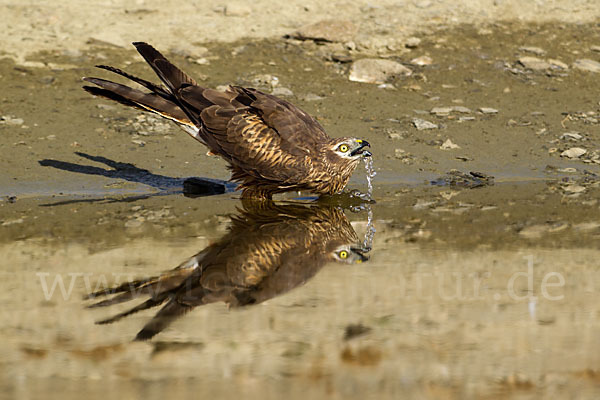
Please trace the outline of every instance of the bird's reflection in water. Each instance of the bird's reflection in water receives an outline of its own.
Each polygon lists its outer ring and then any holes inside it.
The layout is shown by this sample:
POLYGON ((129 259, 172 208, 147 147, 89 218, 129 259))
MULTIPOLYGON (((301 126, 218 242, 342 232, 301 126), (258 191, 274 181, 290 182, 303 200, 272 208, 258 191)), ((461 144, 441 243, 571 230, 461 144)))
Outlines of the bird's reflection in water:
POLYGON ((272 202, 259 202, 245 201, 238 214, 231 217, 231 224, 226 234, 217 242, 207 247, 172 270, 155 277, 126 282, 118 286, 101 290, 86 296, 93 299, 102 296, 114 296, 89 306, 98 307, 121 303, 139 297, 147 297, 146 301, 122 313, 98 322, 102 324, 111 323, 139 311, 162 305, 161 309, 143 328, 136 336, 135 340, 148 340, 163 330, 175 319, 198 306, 221 301, 232 307, 238 307, 257 304, 285 293, 294 288, 303 285, 317 273, 327 262, 358 263, 368 260, 366 252, 371 250, 360 243, 356 233, 341 208, 332 206, 292 204, 276 204, 272 202))

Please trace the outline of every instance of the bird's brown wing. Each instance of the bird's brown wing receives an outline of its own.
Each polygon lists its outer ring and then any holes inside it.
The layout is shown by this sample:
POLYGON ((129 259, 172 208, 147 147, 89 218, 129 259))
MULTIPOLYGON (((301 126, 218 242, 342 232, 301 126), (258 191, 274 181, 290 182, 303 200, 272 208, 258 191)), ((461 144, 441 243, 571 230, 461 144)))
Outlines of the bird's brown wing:
POLYGON ((331 140, 318 122, 304 111, 286 101, 250 88, 230 87, 228 91, 222 92, 198 86, 194 80, 166 59, 162 54, 146 43, 138 42, 133 43, 164 84, 164 88, 111 67, 99 66, 132 80, 151 90, 147 93, 99 78, 84 78, 100 87, 85 87, 89 92, 115 100, 125 104, 154 112, 180 123, 190 135, 207 145, 212 152, 220 155, 231 163, 234 179, 246 182, 249 186, 259 184, 276 186, 280 188, 295 186, 313 170, 312 160, 318 159, 319 148, 331 140))
POLYGON ((198 113, 201 124, 200 134, 213 152, 221 155, 231 163, 235 172, 242 177, 245 173, 255 178, 268 180, 280 183, 280 187, 297 182, 306 177, 312 167, 310 163, 316 158, 320 146, 331 141, 320 124, 306 113, 290 103, 254 89, 231 86, 227 92, 220 92, 188 85, 179 92, 183 103, 189 111, 198 113), (202 108, 208 99, 214 105, 202 108))

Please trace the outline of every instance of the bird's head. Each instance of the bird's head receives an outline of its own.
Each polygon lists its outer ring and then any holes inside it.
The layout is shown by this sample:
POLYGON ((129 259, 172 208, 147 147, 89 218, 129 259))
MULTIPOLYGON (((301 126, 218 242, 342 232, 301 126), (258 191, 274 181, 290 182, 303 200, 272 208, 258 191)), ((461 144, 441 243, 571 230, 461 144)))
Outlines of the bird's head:
POLYGON ((369 260, 369 256, 366 254, 368 250, 362 248, 358 245, 352 245, 347 244, 337 247, 331 254, 333 260, 339 262, 349 264, 356 264, 364 262, 369 260))
POLYGON ((366 140, 354 138, 340 138, 333 141, 329 149, 336 155, 342 159, 351 160, 357 160, 357 161, 363 157, 369 157, 373 154, 366 150, 366 147, 370 147, 370 144, 366 140))

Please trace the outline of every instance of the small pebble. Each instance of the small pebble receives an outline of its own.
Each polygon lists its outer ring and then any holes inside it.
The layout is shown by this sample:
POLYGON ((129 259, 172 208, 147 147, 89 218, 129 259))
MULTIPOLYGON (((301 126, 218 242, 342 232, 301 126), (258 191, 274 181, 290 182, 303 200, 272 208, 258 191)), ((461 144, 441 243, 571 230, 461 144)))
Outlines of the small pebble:
POLYGON ((423 66, 431 65, 433 62, 432 58, 424 55, 424 56, 417 57, 411 60, 410 62, 412 65, 423 66))
POLYGON ((552 67, 557 68, 563 69, 565 70, 569 69, 568 65, 565 63, 559 60, 555 59, 547 59, 548 63, 550 63, 552 67))
POLYGON ((600 62, 588 59, 579 59, 574 62, 573 67, 580 70, 590 72, 599 73, 600 71, 600 62))
POLYGON ((395 90, 396 88, 393 84, 389 83, 385 83, 377 86, 380 89, 391 90, 395 90))
POLYGON ((535 71, 540 70, 545 70, 550 68, 551 64, 541 59, 534 57, 528 56, 524 56, 519 58, 518 62, 524 67, 535 71))
POLYGON ((418 118, 413 118, 412 121, 413 125, 418 129, 416 130, 423 130, 438 129, 438 125, 428 121, 418 118))
POLYGON ((460 146, 454 143, 448 138, 440 147, 440 149, 445 150, 460 149, 460 146))
POLYGON ((540 56, 544 55, 546 52, 546 51, 538 47, 530 46, 523 46, 519 47, 520 52, 521 51, 532 53, 537 55, 540 56))
POLYGON ((586 188, 580 185, 575 184, 571 184, 571 185, 564 186, 563 189, 565 192, 572 193, 580 193, 585 191, 587 189, 586 188))
POLYGON ((571 140, 576 141, 582 139, 583 137, 582 135, 576 132, 569 132, 562 134, 560 137, 561 140, 571 140))
POLYGON ((484 114, 494 114, 498 113, 498 110, 493 108, 486 107, 482 107, 478 109, 480 110, 479 111, 484 114))
POLYGON ((418 47, 420 45, 421 41, 421 39, 416 37, 410 37, 406 40, 405 47, 413 49, 418 47))
POLYGON ((574 147, 569 149, 562 152, 561 155, 563 157, 567 157, 572 159, 581 157, 583 155, 587 153, 587 150, 582 148, 576 147, 574 147))
POLYGON ((452 110, 461 113, 469 113, 473 112, 468 108, 463 106, 454 106, 453 105, 452 110))
POLYGON ((317 95, 313 93, 309 93, 302 97, 302 100, 307 101, 318 101, 324 99, 324 97, 317 95))
POLYGON ((289 97, 294 95, 294 94, 289 88, 281 87, 277 87, 273 89, 271 94, 275 96, 289 97))
POLYGON ((0 123, 3 123, 9 125, 22 125, 24 122, 25 121, 21 118, 12 118, 11 116, 7 115, 0 117, 0 123))
POLYGON ((453 110, 453 107, 435 107, 431 109, 430 113, 435 115, 442 116, 450 114, 453 110))
POLYGON ((413 73, 410 69, 401 64, 391 60, 381 59, 365 58, 354 62, 350 69, 349 81, 381 84, 396 76, 409 76, 413 73))

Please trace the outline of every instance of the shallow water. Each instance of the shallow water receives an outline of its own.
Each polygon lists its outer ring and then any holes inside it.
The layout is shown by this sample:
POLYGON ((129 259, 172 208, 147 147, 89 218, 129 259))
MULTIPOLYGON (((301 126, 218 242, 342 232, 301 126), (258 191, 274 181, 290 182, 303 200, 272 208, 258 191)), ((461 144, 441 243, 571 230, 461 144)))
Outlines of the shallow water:
MULTIPOLYGON (((293 398, 327 393, 333 397, 364 397, 375 391, 382 397, 406 393, 416 396, 497 396, 524 394, 562 395, 576 389, 579 393, 592 394, 597 390, 597 368, 600 351, 598 312, 598 243, 600 220, 589 220, 591 210, 565 205, 565 226, 553 222, 519 226, 524 211, 530 220, 546 221, 546 211, 561 195, 549 193, 544 201, 535 200, 549 188, 545 183, 509 184, 460 191, 448 201, 445 190, 437 188, 412 188, 406 197, 389 196, 385 187, 374 188, 379 201, 360 213, 328 206, 282 204, 274 215, 272 208, 250 211, 229 194, 191 200, 179 194, 117 203, 61 202, 36 217, 37 231, 23 232, 18 241, 6 241, 0 247, 3 262, 3 343, 0 350, 5 368, 3 390, 14 398, 26 398, 54 388, 60 382, 61 390, 75 398, 84 389, 102 384, 108 393, 120 393, 125 385, 133 394, 143 382, 154 390, 151 397, 195 392, 205 395, 232 396, 247 393, 279 398, 284 392, 293 398), (84 294, 138 279, 165 274, 182 263, 190 268, 220 253, 221 262, 211 261, 199 296, 197 281, 169 293, 191 309, 171 321, 149 341, 131 342, 163 306, 153 307, 105 325, 96 325, 149 299, 141 289, 137 300, 90 309, 87 306, 104 299, 82 300, 84 294), (277 272, 251 269, 252 254, 261 249, 271 256, 283 254, 292 247, 296 255, 279 265, 277 272), (364 262, 340 260, 339 251, 353 248, 370 258, 364 262), (185 378, 185 385, 158 384, 185 378), (329 231, 346 237, 342 246, 329 231), (371 236, 370 212, 378 230, 371 236), (362 253, 369 245, 363 238, 373 239, 371 252, 362 253), (540 237, 555 245, 539 246, 540 237), (68 220, 65 215, 78 215, 87 218, 68 220), (257 276, 268 278, 256 287, 257 276), (304 222, 317 218, 319 225, 304 222), (488 199, 475 205, 473 199, 488 199)), ((2 204, 25 216, 41 206, 37 200, 2 204)), ((156 298, 167 285, 150 291, 156 298)))
MULTIPOLYGON (((248 70, 275 74, 298 95, 292 100, 316 115, 332 135, 359 134, 373 145, 375 165, 356 172, 348 187, 368 193, 377 203, 352 205, 344 209, 291 195, 274 205, 256 209, 242 202, 235 193, 195 198, 182 195, 182 176, 199 175, 227 179, 225 166, 159 122, 139 118, 137 113, 97 102, 80 91, 78 77, 91 71, 51 71, 58 79, 48 86, 41 71, 21 69, 1 60, 2 75, 8 77, 4 106, 17 117, 23 110, 27 127, 0 126, 3 174, 0 178, 0 254, 3 282, 0 340, 0 391, 10 398, 32 398, 59 391, 64 398, 149 397, 201 396, 283 398, 370 398, 425 397, 448 398, 597 397, 600 372, 599 246, 600 242, 598 163, 560 158, 560 151, 574 144, 559 138, 567 130, 581 131, 590 154, 597 148, 598 122, 576 110, 597 110, 598 81, 576 70, 565 74, 512 72, 500 61, 514 64, 519 45, 543 45, 552 57, 578 58, 560 41, 548 40, 555 28, 496 26, 484 35, 468 27, 434 34, 415 51, 429 54, 437 63, 416 73, 413 80, 395 80, 396 91, 348 82, 342 66, 323 62, 319 46, 245 43, 209 49, 220 57, 207 67, 205 85, 251 81, 248 70), (106 297, 83 300, 91 292, 161 275, 163 286, 130 285, 140 297, 104 307, 87 308, 106 297), (187 310, 171 313, 149 341, 132 341, 172 298, 187 310), (475 120, 461 122, 456 115, 423 117, 423 109, 459 103, 471 108, 475 120), (165 302, 106 324, 97 325, 153 297, 165 302), (410 123, 415 115, 441 124, 439 131, 419 132, 410 123), (476 113, 478 106, 498 107, 498 116, 476 113), (462 149, 443 150, 439 147, 450 136, 462 149), (323 100, 302 100, 305 93, 323 94, 323 100), (280 261, 252 263, 257 254, 280 261), (209 271, 204 282, 197 274, 202 265, 209 271), (34 103, 22 88, 38 94, 34 103), (472 170, 496 177, 490 181, 472 170)), ((590 40, 590 27, 562 26, 564 37, 575 37, 582 53, 590 40)), ((129 53, 109 48, 100 50, 118 66, 134 57, 129 53)), ((193 73, 204 67, 179 59, 193 73)), ((90 53, 77 63, 102 62, 90 53)), ((147 72, 136 58, 131 72, 147 72)), ((416 54, 394 56, 407 60, 416 54)))

